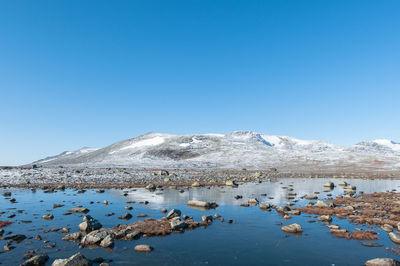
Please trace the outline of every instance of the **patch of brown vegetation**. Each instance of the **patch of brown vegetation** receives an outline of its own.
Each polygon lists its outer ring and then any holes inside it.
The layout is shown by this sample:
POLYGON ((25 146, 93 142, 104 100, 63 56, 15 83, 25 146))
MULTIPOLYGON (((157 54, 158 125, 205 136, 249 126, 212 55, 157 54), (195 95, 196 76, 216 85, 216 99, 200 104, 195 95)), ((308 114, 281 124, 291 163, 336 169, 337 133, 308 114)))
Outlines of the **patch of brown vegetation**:
MULTIPOLYGON (((118 234, 123 231, 125 236, 138 230, 142 235, 147 237, 156 236, 164 236, 176 231, 180 232, 186 229, 173 230, 170 224, 170 220, 165 219, 157 220, 150 218, 143 221, 138 221, 132 224, 128 225, 119 225, 112 228, 111 230, 114 234, 118 234)), ((187 224, 187 229, 191 230, 201 226, 208 226, 209 224, 205 222, 196 222, 190 219, 184 222, 187 224)), ((124 237, 122 237, 123 240, 129 240, 124 237)))
POLYGON ((332 201, 337 206, 333 208, 325 207, 320 207, 310 206, 297 208, 299 211, 316 215, 328 215, 335 216, 341 219, 346 219, 355 224, 366 224, 378 226, 382 226, 385 224, 389 224, 396 228, 400 220, 400 193, 386 192, 379 192, 381 193, 361 194, 354 198, 350 197, 338 198, 332 201))

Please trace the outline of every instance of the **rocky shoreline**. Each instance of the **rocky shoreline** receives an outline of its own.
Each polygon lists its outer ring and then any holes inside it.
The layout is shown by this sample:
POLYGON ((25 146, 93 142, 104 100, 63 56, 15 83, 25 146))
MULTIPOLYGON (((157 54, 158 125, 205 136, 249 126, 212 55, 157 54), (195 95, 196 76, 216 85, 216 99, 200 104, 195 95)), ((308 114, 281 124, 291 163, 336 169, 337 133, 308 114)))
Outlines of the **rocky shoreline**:
POLYGON ((40 188, 44 186, 51 187, 63 186, 73 188, 123 188, 144 187, 151 183, 157 186, 189 186, 194 182, 198 182, 202 185, 209 186, 216 186, 225 185, 227 181, 232 180, 239 182, 256 182, 267 181, 274 178, 317 178, 366 179, 400 179, 400 172, 396 171, 374 171, 364 172, 350 171, 329 173, 317 172, 298 173, 288 172, 281 172, 275 168, 263 170, 229 169, 144 169, 122 168, 77 168, 61 167, 51 168, 32 166, 34 167, 0 167, 0 185, 4 185, 14 187, 25 187, 40 188))

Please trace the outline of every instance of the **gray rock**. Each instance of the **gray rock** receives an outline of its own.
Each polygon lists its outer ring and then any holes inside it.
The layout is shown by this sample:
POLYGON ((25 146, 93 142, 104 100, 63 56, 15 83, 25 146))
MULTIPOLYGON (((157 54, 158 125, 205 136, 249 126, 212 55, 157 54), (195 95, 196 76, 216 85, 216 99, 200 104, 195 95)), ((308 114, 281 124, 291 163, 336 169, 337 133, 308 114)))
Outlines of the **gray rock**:
POLYGON ((231 180, 227 180, 225 184, 226 186, 231 187, 237 187, 238 185, 235 181, 231 180))
POLYGON ((140 238, 142 234, 140 231, 134 231, 134 232, 127 234, 126 237, 127 240, 136 240, 140 238))
POLYGON ((46 214, 42 216, 43 219, 50 220, 54 219, 54 218, 53 214, 46 214))
POLYGON ((104 248, 112 248, 114 245, 114 240, 111 235, 107 235, 100 243, 100 246, 104 248))
POLYGON ((266 204, 261 204, 259 205, 260 209, 270 209, 271 207, 272 206, 268 203, 264 203, 266 204))
POLYGON ((206 215, 202 216, 202 221, 208 223, 214 222, 213 221, 213 217, 210 215, 206 215))
POLYGON ((277 208, 276 206, 276 211, 282 213, 287 212, 292 210, 287 206, 278 206, 277 208))
POLYGON ((170 222, 171 228, 172 230, 176 230, 185 229, 188 225, 183 221, 181 221, 179 217, 174 217, 176 218, 172 218, 170 222))
POLYGON ((90 261, 84 256, 80 253, 76 253, 76 254, 66 259, 59 259, 55 260, 52 264, 52 266, 88 266, 92 265, 90 261))
POLYGON ((102 226, 102 224, 100 222, 89 215, 87 215, 83 217, 83 222, 79 224, 79 230, 85 232, 91 232, 91 231, 100 229, 102 226))
POLYGON ((83 236, 81 232, 74 232, 76 233, 72 233, 67 235, 62 238, 62 240, 67 241, 69 241, 74 242, 79 241, 81 240, 83 236))
POLYGON ((389 224, 385 224, 381 227, 385 232, 389 232, 388 233, 393 231, 393 226, 392 226, 389 224))
POLYGON ((187 205, 190 206, 198 207, 203 208, 216 208, 218 205, 214 202, 208 202, 196 200, 191 200, 187 202, 187 205))
POLYGON ((150 184, 146 186, 146 189, 150 191, 154 191, 156 188, 157 187, 153 184, 150 184))
POLYGON ((330 202, 326 202, 319 200, 318 200, 315 205, 317 207, 323 207, 334 208, 335 206, 334 204, 330 202))
POLYGON ((181 215, 181 211, 177 209, 173 209, 167 214, 166 218, 169 219, 176 217, 180 217, 181 215))
POLYGON ((192 187, 197 188, 201 186, 199 182, 195 181, 197 182, 195 182, 191 185, 192 187))
POLYGON ((47 261, 48 261, 49 257, 48 255, 37 255, 27 260, 23 263, 22 262, 21 266, 44 266, 47 261))
POLYGON ((333 182, 328 182, 324 184, 324 187, 329 188, 334 188, 335 186, 333 182))
POLYGON ((83 238, 81 241, 82 245, 86 246, 87 245, 96 245, 98 244, 110 234, 105 231, 96 230, 91 232, 85 236, 83 238))
POLYGON ((322 215, 320 216, 319 216, 317 220, 321 222, 330 222, 328 223, 332 222, 332 217, 328 215, 322 215))
POLYGON ((400 244, 400 235, 398 233, 390 232, 389 235, 389 239, 390 237, 391 241, 397 244, 400 244))
POLYGON ((397 261, 391 258, 374 258, 376 259, 372 259, 365 262, 365 266, 399 266, 400 264, 400 262, 397 261))
POLYGON ((249 199, 248 202, 250 204, 257 204, 260 202, 255 198, 251 198, 253 199, 249 199))
POLYGON ((290 225, 284 226, 280 229, 284 232, 289 233, 299 233, 303 232, 302 227, 298 224, 295 223, 290 225))
POLYGON ((304 198, 308 200, 315 200, 319 198, 315 195, 305 195, 304 198))

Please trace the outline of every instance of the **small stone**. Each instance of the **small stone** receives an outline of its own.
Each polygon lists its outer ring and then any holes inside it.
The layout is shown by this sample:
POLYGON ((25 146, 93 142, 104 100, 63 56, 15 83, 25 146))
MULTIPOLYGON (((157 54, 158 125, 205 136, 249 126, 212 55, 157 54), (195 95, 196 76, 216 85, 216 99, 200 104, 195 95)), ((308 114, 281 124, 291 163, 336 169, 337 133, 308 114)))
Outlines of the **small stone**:
POLYGON ((284 232, 291 233, 299 233, 303 232, 302 227, 298 224, 295 223, 290 225, 284 226, 280 229, 284 232))
POLYGON ((135 251, 138 252, 150 252, 154 249, 151 246, 147 245, 136 245, 134 248, 135 251))
POLYGON ((132 218, 132 215, 129 213, 127 213, 119 217, 117 218, 119 219, 128 220, 132 218))
POLYGON ((330 222, 328 223, 332 222, 332 217, 328 215, 321 215, 317 220, 321 222, 330 222))
POLYGON ((42 216, 43 219, 50 220, 54 219, 54 218, 53 214, 46 214, 42 216))

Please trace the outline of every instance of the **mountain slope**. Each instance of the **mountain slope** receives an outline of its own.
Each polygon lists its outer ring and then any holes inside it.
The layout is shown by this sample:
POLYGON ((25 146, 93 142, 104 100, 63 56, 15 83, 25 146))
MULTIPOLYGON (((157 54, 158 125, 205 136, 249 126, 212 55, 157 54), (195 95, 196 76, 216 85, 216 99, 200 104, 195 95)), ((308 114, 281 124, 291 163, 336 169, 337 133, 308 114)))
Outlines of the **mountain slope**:
POLYGON ((46 166, 63 165, 101 167, 167 168, 238 168, 261 169, 274 168, 290 170, 338 170, 342 169, 387 170, 400 168, 400 144, 389 140, 377 140, 369 142, 362 142, 352 146, 346 147, 337 146, 323 141, 306 141, 284 136, 274 136, 246 131, 236 131, 225 135, 219 134, 199 134, 182 136, 158 133, 149 133, 113 144, 101 149, 83 149, 73 152, 65 152, 59 155, 40 160, 33 163, 46 166))

